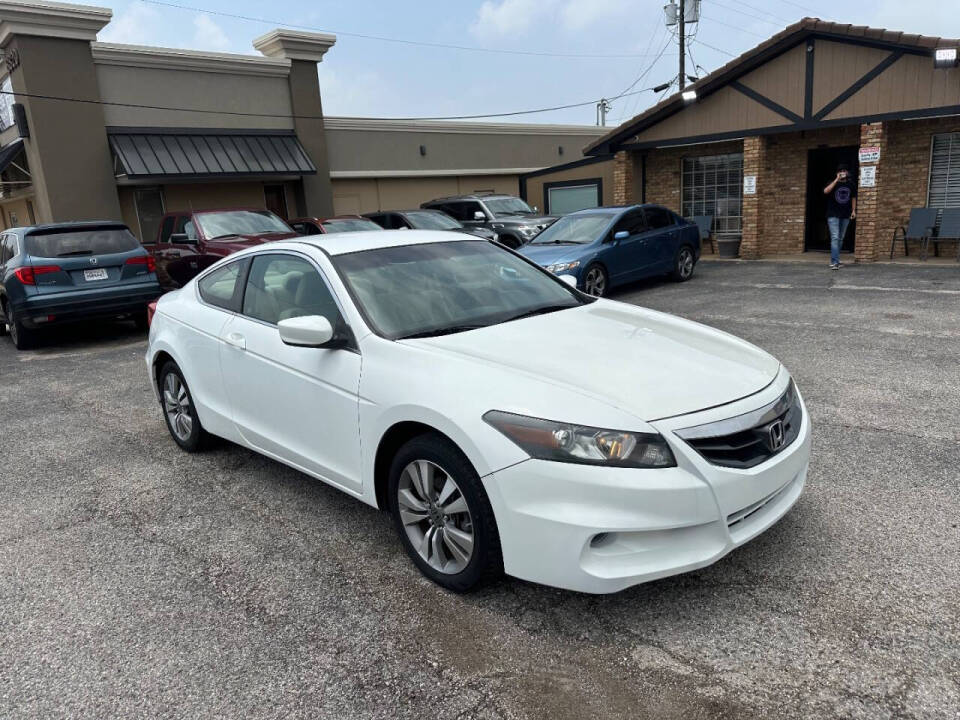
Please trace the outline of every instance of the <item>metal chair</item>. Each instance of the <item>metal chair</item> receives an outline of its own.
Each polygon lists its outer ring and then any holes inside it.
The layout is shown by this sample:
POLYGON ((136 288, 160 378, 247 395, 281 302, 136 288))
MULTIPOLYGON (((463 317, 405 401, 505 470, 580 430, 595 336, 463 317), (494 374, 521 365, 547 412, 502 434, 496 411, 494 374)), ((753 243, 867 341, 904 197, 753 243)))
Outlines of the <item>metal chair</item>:
POLYGON ((960 262, 960 208, 951 208, 942 210, 941 222, 936 236, 927 239, 927 244, 933 241, 935 248, 935 253, 939 255, 939 244, 945 242, 953 242, 957 244, 957 261, 960 262))
POLYGON ((913 208, 910 212, 909 221, 906 228, 902 225, 894 229, 890 252, 890 260, 894 256, 895 243, 900 239, 904 244, 905 256, 908 256, 908 240, 916 240, 920 241, 921 259, 925 259, 925 250, 927 241, 934 233, 938 210, 934 208, 913 208))
POLYGON ((713 216, 701 215, 688 218, 698 226, 700 238, 701 249, 706 241, 709 245, 712 253, 716 252, 714 244, 712 230, 713 216))

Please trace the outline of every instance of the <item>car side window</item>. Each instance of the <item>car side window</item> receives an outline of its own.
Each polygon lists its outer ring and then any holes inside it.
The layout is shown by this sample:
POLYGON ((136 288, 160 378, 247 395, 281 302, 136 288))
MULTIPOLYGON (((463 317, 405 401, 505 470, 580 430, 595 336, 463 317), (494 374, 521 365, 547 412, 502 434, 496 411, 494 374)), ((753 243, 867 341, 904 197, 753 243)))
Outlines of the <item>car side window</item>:
POLYGON ((627 231, 631 236, 644 232, 647 228, 642 211, 634 210, 627 213, 617 222, 612 231, 611 237, 618 232, 623 231, 627 231))
POLYGON ((391 227, 394 229, 399 229, 403 228, 408 229, 412 228, 411 224, 404 216, 397 214, 391 214, 391 227))
POLYGON ((646 219, 649 229, 658 229, 670 226, 674 224, 674 218, 670 212, 663 208, 652 207, 645 209, 646 219))
POLYGON ((209 304, 236 312, 238 295, 238 283, 245 261, 241 260, 227 264, 206 275, 198 281, 198 288, 202 299, 209 304))
POLYGON ((173 233, 174 223, 177 217, 173 216, 168 216, 163 219, 159 235, 159 243, 165 243, 169 242, 170 235, 173 233))
POLYGON ((340 319, 340 313, 335 300, 322 276, 310 262, 297 256, 284 254, 263 254, 255 257, 252 263, 245 288, 242 311, 244 315, 274 325, 283 320, 302 316, 323 315, 335 328, 340 319))

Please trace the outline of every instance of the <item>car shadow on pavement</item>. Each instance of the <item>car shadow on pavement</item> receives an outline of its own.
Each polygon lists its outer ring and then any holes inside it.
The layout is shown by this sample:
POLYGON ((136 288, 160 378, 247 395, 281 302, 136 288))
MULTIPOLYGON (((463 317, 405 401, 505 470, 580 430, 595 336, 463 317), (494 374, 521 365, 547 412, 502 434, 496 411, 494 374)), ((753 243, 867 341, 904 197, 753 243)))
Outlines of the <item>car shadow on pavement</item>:
POLYGON ((80 322, 42 328, 36 333, 34 347, 21 353, 44 353, 80 350, 90 347, 102 345, 118 345, 140 340, 146 340, 147 334, 137 328, 133 321, 115 320, 114 321, 80 322))

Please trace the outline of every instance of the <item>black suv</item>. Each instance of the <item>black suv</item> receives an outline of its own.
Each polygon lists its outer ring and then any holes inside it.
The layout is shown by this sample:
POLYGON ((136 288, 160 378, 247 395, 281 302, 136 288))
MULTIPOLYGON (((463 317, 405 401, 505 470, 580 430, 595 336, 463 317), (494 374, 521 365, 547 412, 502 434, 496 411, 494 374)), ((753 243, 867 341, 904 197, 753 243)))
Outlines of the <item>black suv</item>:
POLYGON ((446 213, 467 227, 486 227, 497 233, 499 242, 515 249, 526 243, 555 221, 558 217, 541 215, 520 198, 508 195, 486 194, 476 194, 439 198, 422 204, 421 208, 440 210, 446 213))

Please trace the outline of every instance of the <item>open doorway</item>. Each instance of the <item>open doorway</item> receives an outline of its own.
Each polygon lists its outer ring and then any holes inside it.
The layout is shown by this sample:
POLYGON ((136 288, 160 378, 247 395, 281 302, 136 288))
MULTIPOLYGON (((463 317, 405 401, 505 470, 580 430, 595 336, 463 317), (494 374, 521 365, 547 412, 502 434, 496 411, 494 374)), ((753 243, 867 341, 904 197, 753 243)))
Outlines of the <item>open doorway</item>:
MULTIPOLYGON (((858 180, 858 146, 844 146, 844 147, 812 149, 808 151, 805 235, 805 251, 830 252, 830 238, 826 220, 827 199, 822 190, 836 177, 836 169, 839 164, 846 164, 854 181, 858 180)), ((851 220, 842 245, 841 252, 853 252, 856 220, 851 220)))

